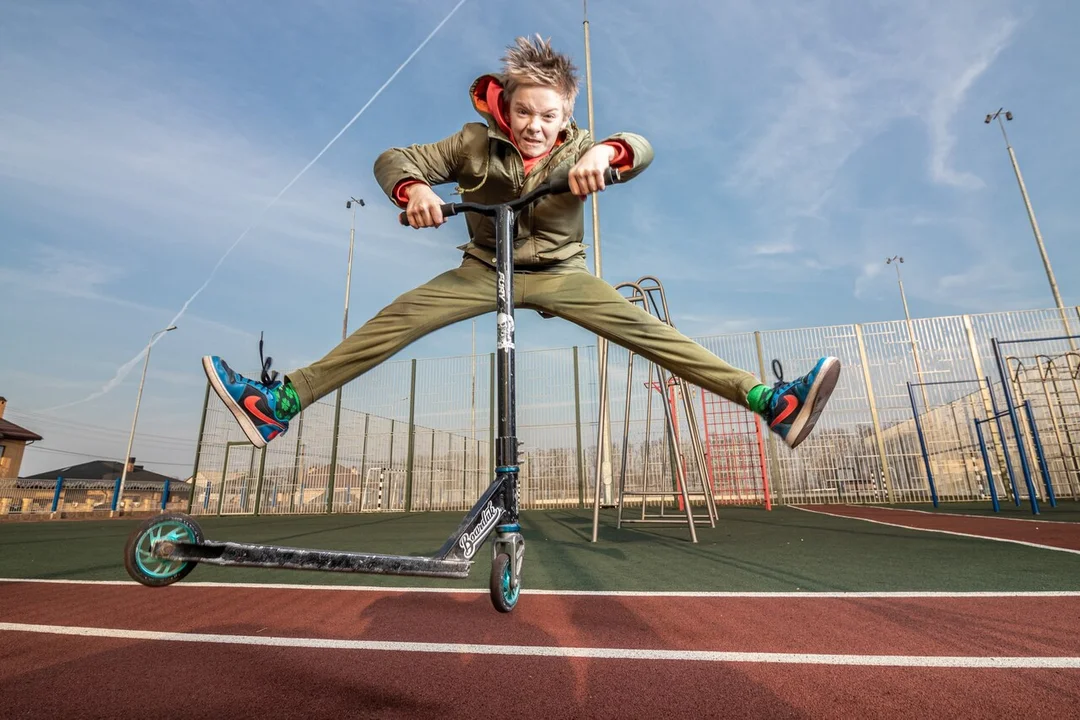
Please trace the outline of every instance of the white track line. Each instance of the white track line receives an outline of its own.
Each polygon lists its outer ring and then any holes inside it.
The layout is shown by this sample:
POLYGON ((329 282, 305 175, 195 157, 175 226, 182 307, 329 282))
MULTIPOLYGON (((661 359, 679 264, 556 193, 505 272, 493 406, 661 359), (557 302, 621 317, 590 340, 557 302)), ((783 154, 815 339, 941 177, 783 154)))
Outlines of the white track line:
POLYGON ((848 519, 910 530, 937 533, 977 539, 1016 544, 1036 548, 1080 555, 1080 550, 997 537, 913 526, 887 522, 849 515, 840 514, 810 509, 793 505, 792 508, 805 512, 836 518, 848 519))
POLYGON ((971 518, 988 518, 1000 520, 1035 523, 1041 523, 1067 525, 1075 525, 1080 526, 1080 523, 1067 521, 1055 520, 1043 520, 1032 518, 1021 518, 1007 517, 996 515, 970 514, 920 510, 908 508, 900 508, 887 506, 869 505, 858 505, 846 504, 845 507, 869 507, 884 510, 888 510, 908 512, 938 516, 960 517, 971 518))
MULTIPOLYGON (((912 598, 1023 598, 1080 597, 1080 590, 1046 591, 773 591, 604 591, 536 589, 522 588, 522 595, 588 596, 595 597, 699 598, 756 598, 769 599, 802 598, 807 599, 912 598)), ((195 582, 182 581, 161 592, 172 592, 179 588, 250 589, 268 590, 335 591, 410 594, 415 593, 470 594, 488 594, 488 589, 472 588, 417 587, 259 583, 195 582)), ((143 586, 131 580, 103 580, 0 578, 0 583, 28 583, 115 586, 138 588, 143 586)))
POLYGON ((1080 657, 1018 657, 855 655, 640 649, 408 642, 281 637, 168 632, 14 623, 0 623, 0 631, 131 640, 224 644, 318 649, 486 655, 520 657, 527 656, 536 657, 717 662, 909 667, 1080 669, 1080 657))

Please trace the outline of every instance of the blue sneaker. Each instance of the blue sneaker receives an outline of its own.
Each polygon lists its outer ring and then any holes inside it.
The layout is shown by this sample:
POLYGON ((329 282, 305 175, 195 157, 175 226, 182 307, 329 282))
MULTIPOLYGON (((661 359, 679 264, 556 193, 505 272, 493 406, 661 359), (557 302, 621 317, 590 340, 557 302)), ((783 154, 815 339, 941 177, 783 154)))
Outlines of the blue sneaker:
MULTIPOLYGON (((277 372, 269 373, 270 359, 264 360, 261 381, 246 378, 233 370, 222 358, 215 356, 203 356, 202 361, 204 371, 214 391, 232 413, 250 442, 257 448, 263 448, 272 440, 287 431, 289 424, 277 411, 277 396, 273 391, 283 383, 276 381, 277 372)), ((260 338, 260 357, 262 354, 262 342, 260 338)))
POLYGON ((804 441, 811 432, 830 397, 839 378, 841 367, 839 359, 832 357, 826 357, 819 360, 809 373, 789 383, 784 382, 779 361, 773 360, 773 369, 778 379, 764 416, 771 430, 779 435, 789 447, 794 448, 804 441))

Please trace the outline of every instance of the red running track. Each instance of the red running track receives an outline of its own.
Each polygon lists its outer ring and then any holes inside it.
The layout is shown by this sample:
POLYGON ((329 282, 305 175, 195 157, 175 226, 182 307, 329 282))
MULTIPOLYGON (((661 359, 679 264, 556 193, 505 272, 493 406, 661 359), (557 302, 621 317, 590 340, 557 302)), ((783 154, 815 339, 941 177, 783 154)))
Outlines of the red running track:
POLYGON ((1033 522, 987 516, 972 516, 936 514, 870 506, 836 505, 797 506, 804 510, 842 517, 862 519, 888 523, 910 528, 943 531, 1036 544, 1080 552, 1080 523, 1033 522))
POLYGON ((175 586, 160 590, 134 585, 0 584, 0 622, 263 637, 505 645, 498 655, 196 643, 0 631, 0 680, 6 717, 146 717, 168 713, 192 717, 477 717, 478 713, 548 714, 552 717, 966 717, 1080 717, 1080 669, 1022 669, 895 667, 801 663, 797 656, 780 663, 522 656, 512 654, 516 646, 868 655, 988 657, 1080 657, 1080 597, 896 598, 624 597, 525 594, 511 615, 495 613, 486 594, 175 586))

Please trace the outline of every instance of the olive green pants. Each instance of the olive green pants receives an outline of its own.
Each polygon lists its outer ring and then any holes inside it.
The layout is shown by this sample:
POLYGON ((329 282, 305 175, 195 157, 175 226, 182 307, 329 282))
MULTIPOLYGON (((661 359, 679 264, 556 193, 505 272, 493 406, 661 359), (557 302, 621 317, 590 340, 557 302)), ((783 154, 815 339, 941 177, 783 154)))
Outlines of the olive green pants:
MULTIPOLYGON (((581 270, 564 267, 541 272, 514 272, 514 308, 537 310, 564 318, 655 363, 688 382, 700 386, 747 408, 747 393, 760 382, 753 374, 733 367, 622 296, 613 286, 589 273, 582 264, 581 270)), ((478 260, 467 256, 462 265, 435 277, 427 283, 401 295, 320 360, 307 367, 291 372, 286 376, 297 392, 304 408, 361 375, 425 335, 456 322, 496 311, 496 272, 478 260)))

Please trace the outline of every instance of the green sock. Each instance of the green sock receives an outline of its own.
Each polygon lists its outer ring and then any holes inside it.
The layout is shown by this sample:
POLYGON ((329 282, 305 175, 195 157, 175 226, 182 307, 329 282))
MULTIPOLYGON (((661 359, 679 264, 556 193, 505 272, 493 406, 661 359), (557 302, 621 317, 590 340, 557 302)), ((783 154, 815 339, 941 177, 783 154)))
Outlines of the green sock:
POLYGON ((768 407, 773 394, 773 390, 764 384, 759 384, 750 390, 747 396, 748 403, 751 410, 759 415, 764 413, 768 407))
POLYGON ((286 381, 272 391, 274 395, 276 403, 275 408, 275 413, 279 419, 287 421, 299 414, 301 407, 300 401, 297 392, 290 382, 286 381))

